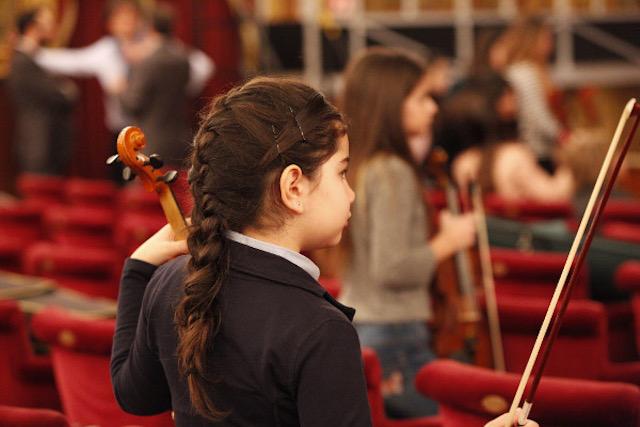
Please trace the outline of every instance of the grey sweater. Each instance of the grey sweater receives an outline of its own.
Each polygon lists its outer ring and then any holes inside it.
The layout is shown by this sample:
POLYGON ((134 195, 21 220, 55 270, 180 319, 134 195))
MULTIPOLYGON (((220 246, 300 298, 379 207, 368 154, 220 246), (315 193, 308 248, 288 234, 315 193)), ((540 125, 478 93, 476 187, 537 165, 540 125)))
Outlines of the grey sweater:
POLYGON ((389 155, 378 155, 361 167, 356 184, 357 195, 350 224, 352 247, 351 257, 346 269, 340 301, 357 309, 355 321, 362 323, 395 323, 427 320, 431 314, 428 287, 436 268, 436 260, 427 239, 427 222, 420 185, 410 165, 398 157, 389 155))

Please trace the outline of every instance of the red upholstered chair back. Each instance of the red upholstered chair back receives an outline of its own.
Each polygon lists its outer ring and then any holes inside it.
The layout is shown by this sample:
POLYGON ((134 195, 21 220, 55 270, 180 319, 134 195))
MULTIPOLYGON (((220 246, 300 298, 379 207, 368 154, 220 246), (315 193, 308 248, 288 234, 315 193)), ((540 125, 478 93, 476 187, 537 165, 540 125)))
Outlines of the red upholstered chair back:
POLYGON ((631 294, 631 303, 635 335, 635 341, 637 354, 640 354, 640 261, 627 261, 620 265, 616 271, 614 278, 615 285, 618 289, 626 291, 631 294))
MULTIPOLYGON (((416 379, 416 386, 419 391, 439 402, 440 416, 443 427, 482 427, 486 422, 500 414, 508 411, 520 378, 520 374, 500 373, 483 368, 467 365, 451 360, 436 360, 422 368, 416 379)), ((540 383, 530 417, 544 427, 568 427, 579 426, 602 427, 640 427, 640 388, 629 384, 601 382, 573 379, 566 379, 543 377, 540 383)))
POLYGON ((32 242, 42 238, 43 234, 42 227, 42 207, 30 202, 20 201, 10 203, 0 206, 0 247, 0 269, 20 272, 21 257, 24 248, 32 242))
POLYGON ((38 203, 44 206, 54 204, 62 203, 65 179, 61 177, 28 173, 22 173, 17 177, 16 186, 19 193, 24 199, 38 203))
POLYGON ((53 378, 50 360, 44 357, 39 358, 34 355, 31 349, 28 336, 26 319, 16 302, 9 300, 0 300, 0 404, 35 407, 59 408, 59 401, 53 378))
MULTIPOLYGON (((503 295, 533 297, 551 298, 561 274, 566 260, 566 254, 554 252, 525 252, 513 249, 501 248, 491 248, 491 254, 492 264, 496 288, 496 292, 499 296, 503 295)), ((588 299, 588 276, 586 266, 582 270, 572 293, 572 299, 588 299)))
POLYGON ((115 221, 115 215, 113 207, 78 206, 55 206, 46 210, 43 217, 44 230, 47 238, 57 243, 63 244, 80 245, 88 247, 113 247, 113 225, 115 221))
POLYGON ((125 425, 156 426, 172 426, 173 422, 169 413, 151 417, 140 417, 128 414, 120 409, 113 394, 109 370, 110 354, 115 324, 115 320, 92 320, 72 315, 66 312, 55 309, 45 309, 33 318, 33 327, 36 335, 50 345, 51 349, 56 382, 60 393, 64 411, 71 423, 78 423, 82 425, 95 424, 104 427, 119 427, 125 425))
POLYGON ((97 180, 77 178, 71 178, 66 181, 64 188, 64 197, 69 204, 77 206, 90 206, 106 208, 113 208, 117 193, 117 187, 113 182, 105 180, 97 180))
POLYGON ((69 424, 65 416, 61 413, 56 411, 45 409, 40 409, 17 407, 0 405, 0 427, 68 427, 69 424))
POLYGON ((640 223, 632 223, 615 221, 611 221, 602 225, 599 232, 605 237, 609 239, 624 241, 634 243, 640 243, 640 223))
POLYGON ((141 214, 152 216, 164 216, 157 194, 153 191, 149 192, 136 180, 127 185, 125 188, 121 189, 118 195, 118 208, 121 212, 125 212, 141 214))
POLYGON ((398 420, 388 419, 385 412, 383 398, 381 390, 382 372, 382 368, 379 360, 374 350, 365 346, 362 350, 363 363, 369 404, 371 413, 373 427, 441 427, 440 418, 437 416, 398 420))
POLYGON ((363 363, 367 388, 368 398, 374 427, 377 427, 383 425, 386 418, 385 414, 383 398, 381 391, 382 370, 379 359, 373 349, 364 347, 362 350, 363 363))
MULTIPOLYGON (((584 300, 578 300, 570 302, 565 314, 559 334, 554 344, 544 372, 548 375, 563 377, 597 379, 601 377, 608 361, 606 320, 604 309, 600 303, 584 300)), ((548 307, 549 300, 513 298, 501 297, 498 302, 498 307, 506 367, 508 372, 522 372, 525 366, 548 307)))
POLYGON ((630 199, 613 199, 608 201, 608 202, 603 213, 603 222, 622 222, 640 225, 640 203, 638 200, 630 199))
POLYGON ((485 197, 485 210, 488 214, 511 219, 523 221, 534 221, 554 219, 568 219, 573 217, 573 208, 569 202, 551 202, 517 201, 508 201, 494 194, 490 194, 485 197))
POLYGON ((340 294, 342 285, 340 279, 334 277, 320 276, 318 280, 324 289, 333 297, 337 299, 340 294))
MULTIPOLYGON (((138 212, 127 212, 122 214, 115 225, 114 241, 117 248, 121 254, 125 257, 129 256, 136 248, 168 222, 163 214, 146 214, 138 212)), ((157 196, 153 195, 156 197, 156 203, 158 205, 157 196)))
POLYGON ((70 245, 61 245, 50 242, 39 242, 32 245, 24 252, 23 261, 23 271, 28 274, 50 278, 56 281, 60 286, 94 296, 116 298, 118 291, 118 278, 119 270, 122 264, 123 257, 113 250, 70 245))

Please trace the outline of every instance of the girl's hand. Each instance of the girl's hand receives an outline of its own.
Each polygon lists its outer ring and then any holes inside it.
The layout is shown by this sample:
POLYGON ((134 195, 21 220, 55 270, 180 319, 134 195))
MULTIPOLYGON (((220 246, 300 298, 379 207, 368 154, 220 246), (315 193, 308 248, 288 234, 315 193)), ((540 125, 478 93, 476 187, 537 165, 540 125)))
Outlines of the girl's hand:
POLYGON ((431 241, 432 248, 438 261, 448 258, 456 252, 470 247, 474 244, 476 236, 475 218, 473 217, 473 213, 467 213, 460 215, 453 215, 446 210, 441 212, 439 219, 440 230, 431 241))
POLYGON ((146 262, 153 265, 158 266, 171 259, 177 256, 188 253, 188 249, 186 240, 182 240, 176 241, 174 233, 170 225, 168 223, 138 247, 133 253, 130 258, 146 262))
MULTIPOLYGON (((485 424, 485 427, 505 427, 508 421, 509 417, 509 413, 506 413, 485 424)), ((526 424, 520 427, 539 427, 538 423, 531 420, 527 420, 526 424)), ((516 422, 514 426, 521 426, 516 423, 521 411, 520 407, 516 410, 516 414, 515 418, 516 422)))

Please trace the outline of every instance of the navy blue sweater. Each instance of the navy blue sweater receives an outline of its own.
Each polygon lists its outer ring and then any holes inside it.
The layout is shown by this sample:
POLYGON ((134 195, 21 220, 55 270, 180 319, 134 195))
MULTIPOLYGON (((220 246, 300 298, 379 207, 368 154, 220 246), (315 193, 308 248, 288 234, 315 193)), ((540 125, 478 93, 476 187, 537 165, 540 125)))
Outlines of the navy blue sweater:
POLYGON ((221 423, 212 423, 195 414, 190 403, 185 379, 178 374, 176 354, 177 335, 173 319, 175 308, 183 292, 182 284, 186 273, 187 255, 177 258, 159 267, 136 260, 127 259, 122 276, 111 364, 111 374, 116 398, 125 411, 140 415, 150 415, 173 409, 177 426, 370 426, 371 422, 357 334, 351 323, 354 310, 337 302, 305 271, 282 257, 229 240, 231 255, 230 273, 219 295, 222 313, 222 323, 209 358, 209 377, 215 379, 210 388, 210 394, 219 409, 230 411, 221 423))

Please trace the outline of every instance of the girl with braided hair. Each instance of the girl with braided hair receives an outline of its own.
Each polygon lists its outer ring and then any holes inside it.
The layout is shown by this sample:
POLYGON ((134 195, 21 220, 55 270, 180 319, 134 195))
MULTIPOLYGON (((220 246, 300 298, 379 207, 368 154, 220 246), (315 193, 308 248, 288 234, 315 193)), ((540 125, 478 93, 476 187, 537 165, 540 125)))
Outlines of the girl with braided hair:
POLYGON ((206 113, 194 139, 189 182, 195 200, 187 242, 172 242, 171 229, 165 228, 134 252, 124 265, 111 367, 115 395, 124 410, 138 414, 151 414, 173 409, 177 426, 216 425, 261 426, 369 426, 370 418, 357 335, 350 322, 354 311, 336 302, 317 282, 319 268, 299 252, 338 244, 349 217, 354 195, 345 178, 348 164, 348 142, 342 115, 315 90, 290 80, 258 78, 217 98, 206 113), (189 254, 164 261, 188 250, 189 254))
POLYGON ((257 78, 215 99, 203 118, 194 140, 189 178, 194 204, 187 241, 176 241, 167 225, 138 248, 124 264, 110 371, 116 399, 125 411, 143 416, 173 410, 176 426, 371 426, 371 422, 357 334, 351 323, 355 311, 335 301, 318 283, 319 268, 299 252, 338 244, 348 220, 354 195, 346 179, 350 151, 343 117, 322 95, 301 83, 282 79, 257 78))

